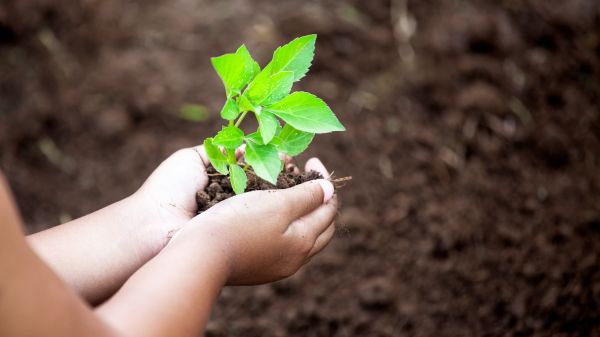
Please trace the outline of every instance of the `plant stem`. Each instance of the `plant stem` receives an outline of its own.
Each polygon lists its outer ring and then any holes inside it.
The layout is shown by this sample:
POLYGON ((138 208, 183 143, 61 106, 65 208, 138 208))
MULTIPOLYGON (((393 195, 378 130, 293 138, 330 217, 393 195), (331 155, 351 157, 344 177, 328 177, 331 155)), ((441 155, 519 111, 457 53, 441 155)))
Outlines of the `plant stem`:
POLYGON ((244 112, 243 112, 241 116, 238 119, 235 124, 236 127, 240 127, 239 126, 245 117, 248 113, 250 111, 246 111, 244 112))
POLYGON ((235 156, 235 150, 226 149, 227 159, 229 164, 231 165, 235 165, 237 161, 237 160, 235 156))

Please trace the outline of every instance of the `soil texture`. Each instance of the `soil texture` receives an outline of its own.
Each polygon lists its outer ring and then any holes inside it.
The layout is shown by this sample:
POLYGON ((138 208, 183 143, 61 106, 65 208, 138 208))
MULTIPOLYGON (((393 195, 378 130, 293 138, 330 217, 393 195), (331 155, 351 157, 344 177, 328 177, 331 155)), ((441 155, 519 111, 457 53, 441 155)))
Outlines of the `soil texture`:
MULTIPOLYGON (((207 169, 209 177, 209 182, 207 186, 204 190, 197 193, 196 198, 198 209, 198 213, 202 213, 219 202, 235 196, 235 194, 232 188, 229 176, 220 175, 211 164, 207 169)), ((315 171, 311 171, 299 173, 294 172, 294 168, 292 166, 279 174, 276 185, 274 185, 267 181, 257 176, 250 170, 246 170, 247 182, 246 192, 258 190, 286 189, 308 181, 323 178, 321 174, 315 171)))

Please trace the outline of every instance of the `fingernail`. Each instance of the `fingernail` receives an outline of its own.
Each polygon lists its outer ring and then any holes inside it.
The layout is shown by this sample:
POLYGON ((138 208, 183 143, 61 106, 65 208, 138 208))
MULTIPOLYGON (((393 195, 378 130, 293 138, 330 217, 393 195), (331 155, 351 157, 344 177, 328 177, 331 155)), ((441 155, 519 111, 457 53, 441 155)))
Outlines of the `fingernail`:
POLYGON ((324 179, 319 179, 318 181, 321 186, 323 192, 324 198, 323 202, 325 203, 329 201, 333 196, 334 192, 334 188, 333 184, 329 181, 324 179))

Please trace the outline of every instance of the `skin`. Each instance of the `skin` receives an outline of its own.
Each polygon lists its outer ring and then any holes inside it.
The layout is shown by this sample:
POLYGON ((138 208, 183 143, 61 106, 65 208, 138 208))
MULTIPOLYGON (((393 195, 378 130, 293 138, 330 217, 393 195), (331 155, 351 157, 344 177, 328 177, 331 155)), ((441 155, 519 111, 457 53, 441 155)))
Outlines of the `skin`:
MULTIPOLYGON (((330 182, 324 180, 309 182, 286 190, 249 192, 229 199, 195 217, 195 192, 207 184, 202 148, 179 150, 159 166, 140 189, 130 197, 90 215, 25 239, 20 226, 20 220, 4 179, 0 180, 0 336, 198 336, 203 330, 220 289, 226 285, 249 285, 270 282, 290 276, 327 245, 334 233, 333 221, 337 210, 337 202, 330 182), (97 307, 92 305, 109 298, 97 307)), ((311 159, 306 168, 328 173, 317 159, 311 159)))

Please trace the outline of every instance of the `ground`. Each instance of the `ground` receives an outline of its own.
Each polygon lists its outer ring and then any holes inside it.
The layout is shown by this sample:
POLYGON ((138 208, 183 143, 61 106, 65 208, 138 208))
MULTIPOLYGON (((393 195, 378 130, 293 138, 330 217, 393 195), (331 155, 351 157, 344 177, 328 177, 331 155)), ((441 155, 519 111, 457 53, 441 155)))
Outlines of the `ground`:
POLYGON ((338 235, 328 249, 293 278, 271 285, 223 290, 206 335, 215 336, 589 336, 600 335, 600 5, 594 0, 419 1, 415 0, 371 1, 241 1, 186 0, 118 1, 13 0, 0 4, 0 164, 12 184, 29 231, 36 231, 82 215, 132 193, 159 162, 177 148, 198 144, 219 129, 218 111, 223 101, 222 87, 208 60, 246 43, 263 66, 276 46, 303 34, 318 33, 317 56, 310 75, 295 88, 313 92, 327 100, 349 131, 321 136, 299 161, 318 155, 336 175, 355 178, 339 193, 342 201, 338 235), (203 105, 210 114, 206 121, 193 123, 180 118, 180 107, 190 103, 203 105))

